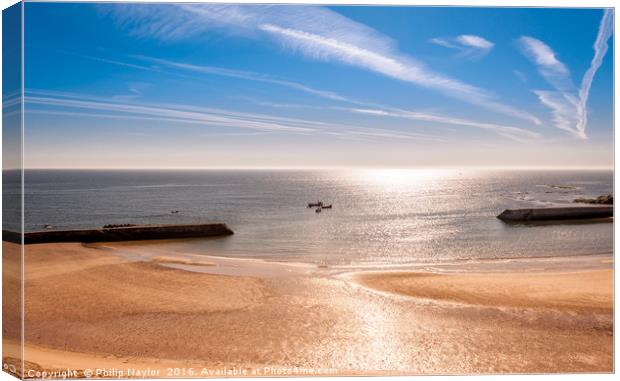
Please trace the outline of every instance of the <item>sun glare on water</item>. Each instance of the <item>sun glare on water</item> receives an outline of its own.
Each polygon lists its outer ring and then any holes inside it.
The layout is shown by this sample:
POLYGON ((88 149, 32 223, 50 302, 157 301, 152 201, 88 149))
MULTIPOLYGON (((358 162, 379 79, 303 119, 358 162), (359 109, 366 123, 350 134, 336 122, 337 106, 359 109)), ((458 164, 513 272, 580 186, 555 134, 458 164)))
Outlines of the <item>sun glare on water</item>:
POLYGON ((421 187, 439 179, 444 178, 455 173, 451 170, 441 169, 369 169, 367 170, 359 171, 358 175, 362 180, 370 185, 381 186, 387 189, 394 189, 414 187, 421 187))

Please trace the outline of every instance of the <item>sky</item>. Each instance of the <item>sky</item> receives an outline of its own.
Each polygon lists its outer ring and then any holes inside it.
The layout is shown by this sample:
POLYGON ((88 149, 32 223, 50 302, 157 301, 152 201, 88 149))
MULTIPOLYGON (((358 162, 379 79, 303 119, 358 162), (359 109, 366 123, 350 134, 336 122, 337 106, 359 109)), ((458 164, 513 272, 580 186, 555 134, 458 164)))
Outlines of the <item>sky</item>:
POLYGON ((265 5, 25 3, 25 166, 31 168, 299 168, 332 167, 613 167, 613 11, 601 9, 499 8, 265 5))

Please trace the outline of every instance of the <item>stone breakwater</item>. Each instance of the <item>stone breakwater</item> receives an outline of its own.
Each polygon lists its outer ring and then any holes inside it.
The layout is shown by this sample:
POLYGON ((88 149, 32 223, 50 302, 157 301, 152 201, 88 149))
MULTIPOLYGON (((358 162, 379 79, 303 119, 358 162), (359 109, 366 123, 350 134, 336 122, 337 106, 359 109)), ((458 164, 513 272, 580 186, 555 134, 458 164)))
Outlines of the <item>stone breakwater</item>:
MULTIPOLYGON (((191 238, 225 236, 235 234, 225 223, 206 223, 204 224, 160 225, 143 225, 96 229, 73 230, 29 232, 23 234, 24 244, 49 243, 72 242, 86 242, 84 243, 101 242, 168 239, 191 238)), ((3 230, 2 235, 2 240, 16 243, 21 243, 21 234, 18 232, 3 230)))
POLYGON ((496 217, 502 220, 508 222, 519 221, 536 221, 559 220, 589 219, 608 218, 613 217, 613 206, 594 206, 592 207, 567 207, 545 208, 515 209, 507 209, 496 217))

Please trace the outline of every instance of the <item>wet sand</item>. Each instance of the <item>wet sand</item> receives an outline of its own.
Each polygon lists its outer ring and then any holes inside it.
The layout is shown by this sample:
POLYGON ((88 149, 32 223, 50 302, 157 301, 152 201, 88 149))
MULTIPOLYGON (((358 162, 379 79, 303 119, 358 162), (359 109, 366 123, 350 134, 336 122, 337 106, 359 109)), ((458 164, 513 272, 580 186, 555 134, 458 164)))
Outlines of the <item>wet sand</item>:
MULTIPOLYGON (((612 372, 613 368, 612 265, 607 262, 608 269, 567 273, 442 275, 405 271, 334 273, 311 265, 270 263, 261 261, 155 254, 151 257, 129 256, 154 246, 55 244, 26 245, 25 292, 25 349, 26 369, 50 370, 59 369, 87 370, 97 368, 116 369, 130 377, 129 370, 158 371, 158 377, 184 376, 173 372, 195 372, 186 376, 222 376, 215 372, 225 367, 241 376, 312 375, 306 372, 322 372, 332 375, 363 374, 460 374, 564 372, 612 372)), ((5 334, 3 357, 18 348, 18 336, 5 334)), ((14 257, 5 255, 17 246, 3 242, 5 270, 14 257)), ((11 305, 2 312, 9 321, 19 321, 11 305)), ((15 288, 18 278, 5 277, 4 287, 15 288)))
POLYGON ((484 306, 499 306, 523 308, 537 308, 558 309, 576 312, 597 312, 611 314, 613 307, 613 270, 578 271, 567 273, 504 274, 440 274, 413 272, 389 272, 356 274, 353 278, 365 286, 382 291, 419 298, 484 306))

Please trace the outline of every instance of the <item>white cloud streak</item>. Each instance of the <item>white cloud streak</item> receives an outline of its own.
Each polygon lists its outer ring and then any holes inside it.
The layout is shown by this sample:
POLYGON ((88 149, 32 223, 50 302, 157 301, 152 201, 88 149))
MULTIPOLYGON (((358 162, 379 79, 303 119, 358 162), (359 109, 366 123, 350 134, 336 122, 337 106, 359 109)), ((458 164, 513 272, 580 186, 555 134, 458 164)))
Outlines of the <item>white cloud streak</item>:
MULTIPOLYGON (((368 102, 361 101, 329 91, 313 88, 297 82, 275 78, 262 73, 211 66, 198 65, 167 60, 147 56, 137 55, 131 56, 137 59, 150 62, 162 66, 155 69, 150 67, 92 56, 80 55, 81 57, 115 65, 130 67, 136 69, 179 75, 180 74, 164 71, 161 67, 165 67, 212 75, 222 76, 261 82, 283 86, 304 92, 318 97, 352 104, 357 106, 375 108, 379 110, 390 110, 399 113, 405 112, 410 114, 407 119, 460 125, 468 127, 475 127, 479 124, 483 126, 487 123, 456 118, 444 115, 418 113, 414 111, 404 111, 368 102), (428 115, 420 118, 414 118, 413 115, 428 115)), ((61 115, 75 117, 87 117, 144 120, 157 120, 162 121, 198 124, 205 124, 204 120, 144 116, 75 112, 42 110, 32 110, 31 113, 36 114, 61 115)), ((325 107, 299 104, 285 104, 253 100, 251 101, 263 106, 279 108, 308 108, 325 109, 325 107)), ((424 138, 439 141, 440 137, 429 135, 398 135, 394 133, 384 133, 380 135, 386 137, 390 136, 394 137, 399 136, 406 139, 417 138, 424 138)), ((59 96, 63 97, 68 93, 48 92, 39 90, 34 93, 43 93, 54 97, 59 96)), ((336 110, 359 113, 357 109, 338 107, 327 107, 336 110)), ((131 96, 114 96, 113 100, 130 100, 137 97, 131 96)), ((515 127, 508 127, 512 129, 524 130, 524 135, 532 136, 530 131, 515 127)), ((500 135, 514 140, 520 140, 511 135, 500 133, 500 135)), ((382 116, 393 117, 395 116, 386 111, 382 116)), ((42 101, 31 98, 33 104, 42 101)), ((70 52, 61 51, 61 53, 74 55, 70 52)), ((342 137, 346 134, 335 134, 342 137)), ((347 131, 351 133, 351 128, 347 131)))
POLYGON ((116 6, 109 8, 121 25, 130 29, 134 35, 143 38, 157 38, 165 40, 176 40, 195 37, 208 30, 216 30, 250 38, 272 38, 290 50, 316 60, 332 61, 374 72, 398 80, 424 87, 471 104, 540 125, 540 120, 530 113, 499 102, 494 95, 480 88, 435 72, 413 58, 400 54, 391 39, 366 26, 356 22, 326 8, 311 6, 275 6, 255 5, 187 4, 183 5, 116 6))
POLYGON ((613 10, 605 9, 594 45, 594 56, 588 69, 584 75, 579 90, 573 83, 569 69, 557 57, 554 51, 545 43, 532 37, 526 36, 521 37, 518 41, 525 55, 529 57, 537 66, 539 72, 556 91, 552 91, 534 90, 541 103, 550 109, 555 127, 569 132, 579 139, 587 139, 586 129, 587 125, 587 105, 589 94, 593 79, 608 49, 607 42, 613 32, 613 10))
POLYGON ((21 115, 21 109, 22 99, 21 92, 17 91, 15 92, 11 92, 3 95, 2 100, 2 119, 6 122, 10 118, 21 115))
MULTIPOLYGON (((284 86, 328 99, 340 101, 345 99, 333 92, 316 89, 296 82, 274 78, 267 75, 250 71, 238 70, 231 69, 214 66, 195 65, 167 60, 141 55, 131 55, 132 58, 153 63, 160 66, 166 66, 170 68, 182 69, 195 72, 241 79, 269 83, 284 86)), ((160 67, 153 67, 99 57, 75 53, 63 50, 53 50, 56 52, 95 61, 134 69, 154 72, 183 77, 185 76, 176 72, 165 71, 160 67)))
POLYGON ((557 73, 566 74, 568 71, 564 64, 559 61, 551 48, 541 41, 531 37, 523 36, 520 41, 526 53, 529 54, 534 61, 543 68, 547 68, 557 73))
POLYGON ((134 56, 134 57, 170 67, 180 69, 187 70, 199 73, 215 75, 267 83, 274 84, 294 89, 327 99, 339 101, 345 101, 345 98, 333 92, 316 89, 297 82, 275 78, 271 77, 267 75, 249 71, 233 70, 219 67, 198 65, 178 62, 145 56, 134 56))
POLYGON ((470 85, 438 75, 426 70, 419 65, 412 62, 405 62, 404 57, 400 59, 379 54, 373 51, 332 38, 294 29, 284 28, 271 24, 261 24, 258 28, 278 36, 293 49, 298 50, 315 59, 334 60, 350 65, 362 67, 389 77, 431 88, 439 89, 448 93, 459 94, 459 96, 470 95, 480 98, 486 98, 487 94, 482 90, 470 85))
MULTIPOLYGON (((337 107, 331 107, 335 109, 358 113, 362 110, 376 110, 375 115, 379 115, 391 117, 401 117, 406 114, 406 119, 432 122, 493 130, 503 136, 515 140, 521 141, 525 138, 531 139, 540 137, 541 135, 521 128, 509 126, 503 126, 481 122, 474 121, 442 115, 424 113, 413 111, 408 111, 358 100, 332 92, 311 88, 299 83, 271 78, 263 74, 203 66, 182 63, 146 57, 140 57, 160 64, 187 70, 217 75, 229 76, 254 81, 260 81, 290 87, 296 89, 321 97, 340 101, 358 106, 365 107, 364 109, 357 109, 337 107)), ((272 105, 267 104, 267 106, 284 107, 291 107, 291 105, 284 105, 280 104, 272 105)), ((299 108, 302 105, 292 105, 299 108)))
POLYGON ((226 110, 174 104, 115 102, 101 98, 87 95, 37 90, 28 90, 25 102, 28 106, 28 113, 36 114, 59 115, 72 117, 105 118, 136 120, 146 120, 179 123, 185 123, 209 126, 248 129, 258 131, 299 134, 304 135, 331 135, 343 138, 361 136, 367 137, 409 139, 435 141, 444 141, 441 137, 429 134, 409 132, 393 131, 386 129, 371 128, 329 123, 261 114, 237 112, 226 110))
POLYGON ((536 132, 531 131, 516 127, 496 124, 479 122, 458 118, 440 115, 396 109, 380 109, 358 108, 349 110, 353 112, 377 116, 383 116, 413 120, 444 124, 463 126, 493 131, 500 135, 510 139, 522 142, 530 141, 540 139, 542 135, 536 132))
POLYGON ((464 35, 466 34, 453 37, 437 37, 429 40, 430 43, 458 51, 460 56, 472 59, 480 58, 490 52, 496 44, 480 36, 474 35, 464 35))
POLYGON ((574 86, 570 77, 570 72, 563 62, 558 60, 554 51, 548 45, 541 41, 532 37, 524 36, 518 40, 524 54, 537 65, 539 73, 551 84, 557 89, 565 91, 570 91, 574 90, 574 86))
POLYGON ((455 49, 459 49, 459 46, 449 41, 447 40, 449 39, 436 37, 429 40, 430 43, 448 48, 455 49))
POLYGON ((287 132, 311 132, 315 129, 306 127, 302 121, 273 119, 265 116, 239 113, 234 114, 219 110, 189 111, 184 109, 179 105, 168 105, 164 106, 158 105, 139 105, 135 104, 84 100, 80 99, 67 99, 31 96, 27 98, 27 103, 45 106, 54 106, 72 109, 82 109, 117 112, 130 115, 116 115, 120 117, 129 116, 138 116, 143 119, 200 123, 205 125, 287 132))
POLYGON ((315 59, 334 60, 353 66, 361 67, 395 79, 411 83, 444 93, 446 95, 504 114, 529 121, 536 124, 540 124, 539 119, 529 113, 501 103, 494 100, 491 94, 479 88, 433 72, 411 58, 379 54, 374 51, 346 43, 339 40, 295 29, 283 28, 270 24, 262 24, 258 28, 279 36, 291 49, 302 52, 315 59))
POLYGON ((579 91, 580 109, 582 113, 577 129, 585 133, 585 131, 587 124, 587 111, 586 109, 592 82, 597 71, 600 67, 603 59, 608 49, 608 43, 607 43, 613 32, 614 25, 613 14, 613 10, 609 9, 606 9, 600 24, 599 29, 595 43, 593 47, 595 53, 590 65, 583 78, 581 83, 581 87, 579 91))
POLYGON ((456 38, 462 45, 488 51, 494 47, 494 43, 491 42, 482 37, 474 35, 461 35, 456 38))

